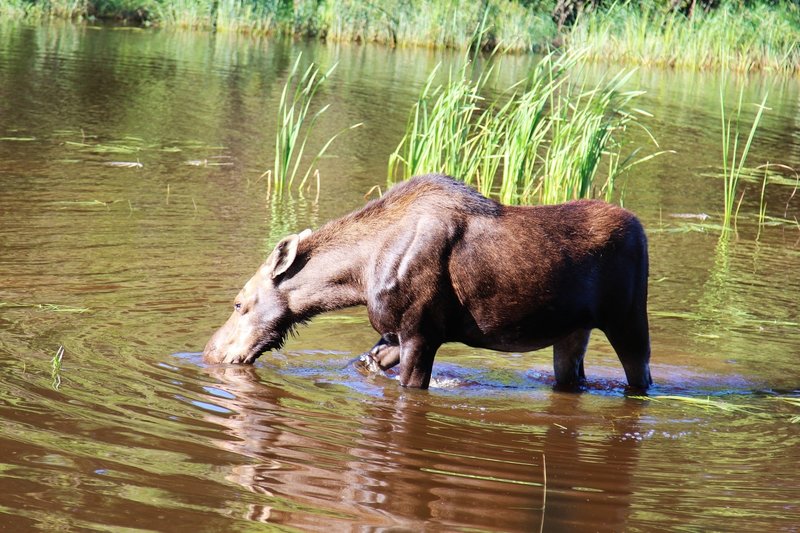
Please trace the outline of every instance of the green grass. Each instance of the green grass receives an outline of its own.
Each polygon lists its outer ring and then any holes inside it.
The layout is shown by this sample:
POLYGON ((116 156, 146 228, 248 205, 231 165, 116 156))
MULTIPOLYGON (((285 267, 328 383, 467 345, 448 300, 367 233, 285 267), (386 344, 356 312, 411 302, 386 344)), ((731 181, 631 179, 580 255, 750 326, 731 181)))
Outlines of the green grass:
MULTIPOLYGON (((800 397, 792 397, 781 396, 777 397, 774 397, 774 400, 786 403, 796 408, 800 409, 800 397)), ((800 423, 800 414, 796 415, 791 415, 789 419, 790 423, 800 423)))
MULTIPOLYGON (((319 89, 335 69, 336 65, 332 66, 328 71, 323 73, 312 63, 300 74, 301 55, 298 56, 283 87, 277 111, 274 164, 272 169, 267 172, 268 194, 282 195, 292 189, 294 183, 300 175, 300 167, 304 160, 305 150, 310 136, 318 120, 330 106, 325 106, 313 113, 311 108, 312 102, 319 89)), ((326 152, 336 138, 346 131, 361 126, 356 124, 331 136, 309 163, 299 182, 298 189, 303 189, 312 173, 317 162, 326 152)), ((317 179, 317 194, 319 194, 319 179, 317 179)))
POLYGON ((484 179, 489 169, 496 170, 497 166, 487 151, 496 141, 497 124, 491 111, 484 113, 479 112, 484 100, 481 94, 492 72, 489 68, 473 79, 471 65, 468 61, 455 72, 451 71, 445 84, 436 85, 438 66, 431 74, 411 112, 404 137, 389 159, 389 181, 408 179, 412 176, 432 172, 439 172, 458 177, 468 183, 477 181, 480 189, 485 192, 486 183, 492 184, 484 179))
POLYGON ((61 383, 61 370, 63 357, 64 353, 64 348, 61 344, 51 360, 51 370, 52 388, 55 390, 59 390, 61 383))
POLYGON ((758 227, 757 236, 756 234, 755 240, 758 241, 765 223, 766 216, 767 204, 765 199, 766 187, 768 180, 768 174, 765 170, 759 200, 758 227))
POLYGON ((494 195, 505 203, 557 203, 577 198, 600 197, 611 199, 618 177, 631 167, 654 156, 636 157, 636 151, 625 153, 627 128, 638 123, 640 113, 629 105, 641 92, 624 90, 631 72, 622 72, 593 86, 580 81, 585 54, 581 51, 560 55, 550 54, 542 58, 526 79, 519 80, 504 94, 490 101, 484 97, 492 67, 475 72, 475 63, 467 62, 456 72, 450 72, 446 82, 436 85, 437 71, 431 74, 411 112, 404 136, 388 163, 389 182, 419 174, 435 172, 448 174, 475 186, 485 195, 494 195))
POLYGON ((211 28, 213 22, 210 4, 207 0, 173 0, 169 2, 157 2, 153 4, 151 11, 153 18, 160 25, 168 27, 173 27, 189 29, 204 29, 211 28))
POLYGON ((369 2, 357 0, 330 0, 325 2, 319 13, 317 26, 323 30, 327 39, 345 41, 374 42, 396 46, 423 46, 441 48, 467 49, 474 45, 475 28, 485 19, 490 31, 482 34, 482 39, 476 43, 483 46, 494 42, 509 50, 518 51, 529 51, 537 49, 555 38, 555 25, 551 20, 547 9, 533 9, 518 2, 503 0, 489 0, 482 2, 463 0, 389 0, 382 2, 369 2))
POLYGON ((800 50, 797 37, 800 30, 800 19, 797 8, 790 3, 754 3, 746 7, 730 2, 708 12, 698 8, 691 17, 669 10, 662 4, 655 2, 615 3, 608 8, 584 12, 566 37, 568 47, 589 47, 592 57, 604 61, 700 69, 748 71, 765 70, 792 72, 800 67, 800 50))
POLYGON ((4 302, 0 301, 0 308, 29 308, 52 312, 73 313, 84 313, 90 311, 90 308, 75 307, 49 303, 37 304, 30 303, 4 302))
POLYGON ((630 396, 630 398, 649 401, 657 403, 666 402, 680 403, 688 406, 695 407, 705 410, 714 410, 731 413, 743 413, 750 414, 761 410, 760 408, 744 405, 735 404, 721 400, 713 399, 709 396, 703 398, 675 395, 662 395, 660 396, 630 396))
MULTIPOLYGON (((779 409, 770 409, 761 405, 757 406, 749 402, 733 403, 708 396, 704 398, 676 395, 657 395, 655 396, 629 396, 629 398, 656 403, 666 403, 700 409, 706 411, 716 411, 743 416, 758 416, 762 417, 773 416, 785 416, 785 411, 779 409)), ((767 398, 785 407, 800 408, 800 398, 795 396, 771 396, 767 398)), ((788 421, 793 424, 800 423, 800 414, 788 414, 788 421)))
POLYGON ((1 0, 0 5, 0 19, 15 20, 40 21, 50 18, 73 19, 82 19, 89 13, 89 0, 49 0, 45 2, 38 2, 27 0, 1 0))
POLYGON ((519 52, 542 51, 557 44, 565 49, 589 49, 596 60, 700 69, 795 71, 800 67, 800 51, 797 36, 800 31, 800 11, 796 3, 785 1, 759 1, 743 3, 724 0, 708 12, 697 7, 691 17, 670 9, 672 3, 664 0, 645 0, 611 3, 595 9, 585 9, 572 26, 558 27, 552 19, 555 1, 485 0, 385 0, 380 2, 366 0, 142 0, 0 0, 0 18, 39 20, 53 17, 72 19, 103 18, 122 19, 148 26, 177 27, 263 35, 272 34, 314 36, 328 40, 381 43, 392 46, 416 46, 463 49, 497 46, 506 51, 519 52), (483 23, 488 30, 475 42, 475 28, 483 23))
POLYGON ((740 92, 735 115, 731 116, 726 113, 724 92, 726 87, 724 82, 720 86, 720 110, 722 126, 722 142, 723 188, 723 232, 729 232, 735 224, 738 211, 737 199, 739 182, 746 169, 745 164, 757 129, 764 110, 767 98, 766 93, 761 102, 757 107, 757 111, 744 144, 740 148, 743 102, 743 88, 740 92))
MULTIPOLYGON (((652 154, 636 159, 638 150, 625 154, 625 135, 629 127, 638 123, 640 116, 647 115, 629 104, 644 92, 624 89, 633 71, 621 71, 606 81, 602 81, 593 87, 575 87, 571 82, 552 104, 552 130, 540 171, 534 173, 540 182, 532 193, 540 203, 558 203, 577 198, 601 197, 610 202, 614 194, 616 182, 621 175, 633 166, 648 160, 658 154, 652 154), (603 169, 606 175, 600 176, 603 169)), ((526 189, 523 193, 523 198, 531 198, 526 189)))

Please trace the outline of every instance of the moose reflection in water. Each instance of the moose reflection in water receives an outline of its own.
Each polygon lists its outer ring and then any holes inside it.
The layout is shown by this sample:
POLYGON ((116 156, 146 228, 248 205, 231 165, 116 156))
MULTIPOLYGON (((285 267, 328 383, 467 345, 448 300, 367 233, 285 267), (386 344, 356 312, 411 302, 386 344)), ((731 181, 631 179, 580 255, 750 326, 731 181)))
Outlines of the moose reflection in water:
POLYGON ((245 518, 313 530, 346 527, 355 523, 377 527, 400 526, 411 527, 422 522, 447 528, 467 525, 509 531, 538 530, 543 523, 544 531, 574 530, 621 531, 629 515, 632 476, 638 465, 640 441, 630 436, 639 434, 642 402, 616 399, 597 405, 597 397, 552 393, 533 399, 542 405, 534 410, 507 406, 485 409, 465 407, 459 395, 435 394, 423 396, 394 387, 390 381, 380 379, 371 402, 340 401, 339 385, 308 381, 296 376, 281 376, 280 383, 270 384, 262 369, 246 366, 213 366, 206 369, 222 392, 212 401, 232 413, 228 415, 206 414, 207 421, 225 426, 230 439, 216 441, 219 448, 249 458, 252 462, 228 467, 227 479, 263 496, 263 503, 250 504, 245 518))
POLYGON ((398 185, 378 200, 311 233, 310 229, 282 240, 236 298, 230 319, 209 339, 204 351, 204 360, 214 363, 251 363, 265 351, 280 347, 291 328, 323 312, 366 304, 372 326, 382 338, 369 354, 382 370, 400 363, 399 380, 402 386, 428 388, 436 350, 445 342, 461 342, 470 346, 506 351, 530 351, 553 345, 555 378, 560 387, 574 387, 586 380, 583 361, 592 328, 603 330, 623 365, 629 386, 644 391, 652 382, 649 366, 650 350, 647 314, 648 255, 646 238, 640 222, 628 211, 601 201, 580 201, 552 206, 518 207, 504 206, 447 176, 424 175, 398 185))

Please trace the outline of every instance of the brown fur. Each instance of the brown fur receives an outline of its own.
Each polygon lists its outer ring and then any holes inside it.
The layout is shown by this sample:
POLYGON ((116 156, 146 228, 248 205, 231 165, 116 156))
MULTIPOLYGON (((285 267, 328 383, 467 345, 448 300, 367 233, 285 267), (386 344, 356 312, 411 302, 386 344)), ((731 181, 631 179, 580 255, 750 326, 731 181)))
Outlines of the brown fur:
POLYGON ((645 390, 650 384, 647 312, 647 244, 642 226, 630 212, 604 202, 582 200, 555 206, 520 207, 504 206, 447 177, 429 174, 395 186, 382 198, 305 236, 290 236, 282 242, 237 298, 252 306, 246 315, 235 312, 205 348, 205 359, 214 362, 251 362, 264 350, 279 346, 290 327, 319 313, 354 305, 366 305, 371 323, 382 338, 369 354, 384 369, 401 363, 400 380, 404 386, 428 387, 435 352, 443 342, 461 342, 469 345, 507 351, 529 351, 553 345, 556 381, 570 387, 584 380, 583 359, 591 328, 604 330, 624 366, 629 385, 645 390), (243 342, 237 335, 252 337, 243 342))

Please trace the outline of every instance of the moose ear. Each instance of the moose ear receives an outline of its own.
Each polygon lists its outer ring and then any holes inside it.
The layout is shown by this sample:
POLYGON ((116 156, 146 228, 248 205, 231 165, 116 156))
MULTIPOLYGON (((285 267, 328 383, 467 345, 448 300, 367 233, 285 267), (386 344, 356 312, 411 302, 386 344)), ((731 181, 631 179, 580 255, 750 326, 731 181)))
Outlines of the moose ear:
POLYGON ((309 228, 298 234, 290 235, 281 240, 276 246, 272 253, 267 260, 272 279, 286 272, 295 260, 297 253, 299 242, 309 236, 312 232, 309 228))

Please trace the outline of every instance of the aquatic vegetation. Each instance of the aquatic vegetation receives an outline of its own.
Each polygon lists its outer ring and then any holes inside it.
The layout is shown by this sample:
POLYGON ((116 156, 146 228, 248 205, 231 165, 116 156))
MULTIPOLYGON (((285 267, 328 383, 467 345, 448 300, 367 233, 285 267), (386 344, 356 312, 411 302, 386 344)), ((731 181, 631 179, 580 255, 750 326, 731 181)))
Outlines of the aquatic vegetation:
POLYGON ((768 70, 795 72, 800 64, 800 52, 796 36, 800 30, 800 16, 794 3, 761 1, 744 3, 727 1, 704 4, 704 9, 692 9, 688 15, 680 9, 681 3, 641 0, 637 2, 585 3, 574 22, 566 24, 554 22, 554 3, 516 0, 387 0, 380 2, 365 0, 298 0, 291 2, 271 0, 49 0, 43 3, 32 0, 0 0, 0 15, 9 19, 43 20, 49 18, 83 19, 106 18, 150 25, 262 35, 302 35, 327 40, 380 43, 392 46, 419 46, 460 49, 501 47, 509 52, 527 52, 544 50, 556 44, 566 49, 592 49, 592 59, 695 69, 768 70), (476 41, 474 31, 482 22, 488 30, 476 41))
POLYGON ((9 136, 5 137, 0 137, 0 141, 19 142, 29 142, 37 140, 35 137, 12 137, 9 136))
MULTIPOLYGON (((709 396, 703 397, 697 397, 677 395, 656 395, 654 396, 629 396, 629 398, 656 403, 665 403, 696 408, 706 411, 716 411, 727 413, 763 417, 785 417, 785 411, 756 404, 745 397, 741 403, 734 403, 709 396)), ((770 396, 767 398, 786 406, 800 408, 800 397, 778 395, 780 396, 770 396)), ((791 423, 800 423, 800 415, 790 414, 787 419, 791 423)))
MULTIPOLYGON (((328 109, 329 103, 311 115, 311 104, 316 93, 336 67, 335 63, 327 72, 322 74, 313 63, 299 76, 299 70, 302 54, 298 56, 284 84, 277 112, 277 125, 275 145, 274 165, 272 170, 267 172, 268 194, 274 193, 280 195, 290 190, 297 176, 309 137, 317 121, 328 109)), ((304 187, 313 171, 316 163, 326 152, 335 139, 345 131, 361 126, 357 124, 339 131, 329 138, 309 164, 299 183, 300 190, 304 187)))
POLYGON ((456 73, 450 72, 448 82, 444 85, 433 85, 437 76, 438 66, 429 76, 426 84, 412 110, 404 136, 394 153, 389 156, 388 170, 390 183, 396 178, 407 179, 415 175, 431 172, 440 172, 458 177, 468 183, 476 181, 480 190, 485 193, 490 186, 493 173, 497 168, 496 162, 486 153, 494 144, 491 132, 499 131, 489 112, 478 115, 479 105, 483 100, 481 93, 489 77, 490 69, 482 73, 473 81, 468 62, 456 73), (492 171, 486 171, 487 165, 492 171))
POLYGON ((631 101, 643 93, 624 89, 631 73, 622 72, 590 88, 579 81, 585 50, 561 55, 549 54, 539 61, 527 78, 514 84, 506 94, 488 103, 484 95, 492 67, 473 74, 474 63, 468 62, 455 74, 451 72, 446 83, 434 86, 435 70, 430 76, 411 112, 405 134, 389 161, 389 181, 408 178, 420 173, 439 172, 455 176, 476 187, 485 195, 493 194, 506 203, 557 203, 571 199, 600 196, 611 200, 616 180, 628 169, 657 155, 652 154, 636 159, 637 150, 624 155, 626 129, 647 114, 630 106, 631 101), (601 169, 606 169, 605 179, 597 180, 601 169))
POLYGON ((800 65, 800 49, 797 45, 797 36, 800 31, 800 18, 788 5, 778 2, 771 5, 756 3, 743 8, 741 4, 723 3, 719 8, 707 10, 697 9, 689 16, 655 3, 614 3, 606 9, 588 10, 582 13, 566 37, 567 47, 589 47, 592 57, 596 60, 697 69, 720 69, 741 71, 774 70, 788 72, 796 71, 800 65))
POLYGON ((52 388, 55 390, 59 390, 61 383, 61 374, 62 361, 64 353, 64 348, 61 344, 51 360, 51 370, 52 388))
MULTIPOLYGON (((630 125, 640 125, 639 116, 650 116, 641 110, 632 108, 629 103, 644 92, 623 89, 633 71, 619 73, 607 81, 587 89, 583 86, 575 90, 571 83, 553 104, 551 139, 546 151, 539 174, 541 183, 537 198, 543 203, 558 203, 577 198, 601 197, 609 201, 614 197, 616 180, 629 169, 664 152, 652 153, 637 159, 638 148, 627 154, 623 153, 626 145, 625 134, 630 125), (597 179, 604 162, 606 173, 604 179, 597 179)), ((651 140, 657 146, 655 139, 651 136, 651 140)))
MULTIPOLYGON (((774 398, 775 400, 787 403, 792 406, 800 409, 800 397, 793 397, 779 396, 774 398)), ((791 423, 800 423, 800 414, 796 415, 791 415, 789 419, 791 423)))
POLYGON ((764 178, 762 182, 761 192, 759 200, 758 227, 758 232, 755 239, 758 241, 765 223, 766 211, 767 205, 765 199, 766 187, 768 179, 765 171, 764 178))
POLYGON ((534 487, 539 487, 543 486, 542 483, 490 476, 480 475, 447 470, 436 469, 434 468, 423 467, 419 470, 429 473, 475 480, 488 481, 499 483, 522 485, 534 487))
POLYGON ((705 410, 717 410, 730 413, 746 413, 751 414, 762 410, 761 408, 745 405, 735 404, 717 399, 713 399, 709 396, 702 398, 677 395, 661 395, 657 396, 629 396, 629 398, 644 400, 657 403, 664 402, 672 402, 681 403, 685 405, 699 408, 705 410))
POLYGON ((143 168, 143 164, 137 160, 138 161, 116 161, 106 162, 104 165, 119 168, 143 168))
POLYGON ((212 28, 214 22, 211 16, 212 14, 209 3, 203 0, 173 0, 169 2, 154 2, 152 8, 153 17, 160 25, 172 27, 191 29, 197 29, 212 28))
POLYGON ((740 151, 741 121, 741 114, 743 107, 743 88, 740 92, 736 111, 733 117, 726 115, 724 94, 725 85, 723 82, 720 87, 720 106, 722 126, 723 192, 723 232, 730 231, 731 225, 735 223, 738 212, 738 204, 735 207, 738 184, 745 169, 745 164, 757 129, 763 113, 766 108, 767 95, 765 94, 758 108, 745 142, 740 151))
POLYGON ((91 4, 88 0, 49 0, 46 2, 38 2, 26 0, 3 0, 0 4, 0 15, 5 18, 12 20, 22 20, 37 21, 49 18, 78 19, 85 17, 89 11, 91 4))
POLYGON ((498 44, 508 50, 517 51, 529 51, 538 49, 555 38, 556 28, 547 9, 534 9, 521 3, 498 0, 475 2, 460 0, 423 0, 417 1, 393 0, 378 3, 349 0, 332 0, 325 3, 318 13, 317 27, 323 31, 327 39, 366 42, 375 42, 397 46, 415 45, 428 47, 465 49, 498 44), (480 38, 476 40, 474 29, 482 24, 491 30, 479 34, 480 38))
POLYGON ((69 313, 84 313, 89 311, 89 308, 67 306, 50 303, 36 304, 30 303, 4 302, 0 301, 0 308, 31 308, 45 311, 69 313))

